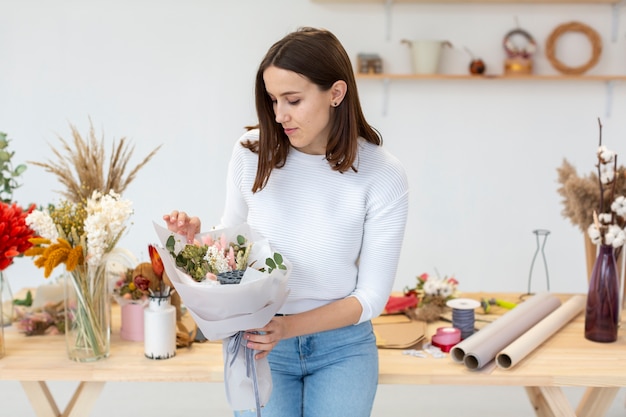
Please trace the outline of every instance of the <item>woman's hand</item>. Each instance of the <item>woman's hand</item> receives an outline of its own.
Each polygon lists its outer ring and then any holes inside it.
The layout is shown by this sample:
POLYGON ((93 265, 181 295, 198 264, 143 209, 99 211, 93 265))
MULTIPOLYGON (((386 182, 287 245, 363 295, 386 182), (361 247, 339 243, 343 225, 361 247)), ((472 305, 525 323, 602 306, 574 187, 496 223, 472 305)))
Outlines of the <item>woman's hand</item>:
POLYGON ((168 214, 164 214, 163 219, 167 224, 168 230, 184 235, 187 237, 188 242, 193 242, 195 234, 200 232, 201 228, 201 222, 199 218, 195 216, 190 218, 185 212, 180 212, 175 210, 168 214))
POLYGON ((247 347, 260 352, 255 355, 255 359, 261 359, 267 356, 280 340, 284 338, 287 332, 287 323, 290 318, 279 316, 273 318, 264 328, 247 331, 244 336, 247 341, 247 347))

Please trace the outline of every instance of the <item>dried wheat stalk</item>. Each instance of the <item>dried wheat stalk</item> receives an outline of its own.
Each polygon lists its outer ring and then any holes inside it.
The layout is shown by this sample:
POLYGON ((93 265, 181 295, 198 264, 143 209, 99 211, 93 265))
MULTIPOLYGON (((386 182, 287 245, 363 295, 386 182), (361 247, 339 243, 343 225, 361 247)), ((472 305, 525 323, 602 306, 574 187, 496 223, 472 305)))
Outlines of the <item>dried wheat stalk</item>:
POLYGON ((70 201, 76 203, 82 202, 92 195, 93 191, 98 191, 105 194, 112 190, 117 193, 122 194, 127 187, 134 179, 137 173, 156 153, 162 145, 160 145, 151 152, 125 176, 128 164, 135 147, 129 145, 126 138, 121 138, 117 144, 114 140, 112 147, 112 152, 107 171, 104 170, 106 155, 104 147, 104 136, 98 141, 90 118, 90 128, 87 140, 81 136, 76 127, 70 124, 73 140, 73 146, 60 136, 58 138, 62 145, 60 150, 50 146, 53 153, 57 158, 57 162, 49 160, 45 162, 27 161, 31 164, 42 167, 47 171, 55 175, 67 190, 58 192, 70 201))

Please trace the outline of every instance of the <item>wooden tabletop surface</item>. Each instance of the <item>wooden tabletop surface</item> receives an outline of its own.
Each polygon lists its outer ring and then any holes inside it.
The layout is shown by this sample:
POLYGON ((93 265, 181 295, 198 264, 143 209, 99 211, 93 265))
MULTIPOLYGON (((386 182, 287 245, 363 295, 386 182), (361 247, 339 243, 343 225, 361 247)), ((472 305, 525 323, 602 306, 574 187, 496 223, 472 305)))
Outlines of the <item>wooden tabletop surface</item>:
MULTIPOLYGON (((584 314, 580 314, 518 364, 510 369, 499 369, 492 363, 477 371, 469 371, 464 365, 454 362, 448 355, 438 359, 432 357, 422 358, 406 355, 402 349, 380 349, 380 384, 491 385, 544 386, 626 387, 626 336, 622 325, 617 342, 605 344, 588 341, 583 336, 584 314)), ((68 360, 66 353, 64 335, 26 336, 18 332, 15 326, 5 327, 6 356, 0 360, 0 380, 39 381, 69 380, 74 381, 185 381, 223 382, 223 365, 221 343, 195 343, 189 348, 179 348, 175 357, 164 360, 148 360, 143 353, 143 342, 122 341, 119 336, 119 312, 114 308, 110 358, 91 363, 79 363, 68 360)), ((462 297, 478 299, 495 295, 486 293, 470 293, 462 297)), ((436 328, 450 323, 433 323, 428 326, 427 336, 434 334, 436 328)), ((519 294, 498 294, 500 298, 517 301, 519 294)), ((498 315, 506 311, 494 311, 498 315)), ((569 295, 561 295, 565 300, 569 295)))

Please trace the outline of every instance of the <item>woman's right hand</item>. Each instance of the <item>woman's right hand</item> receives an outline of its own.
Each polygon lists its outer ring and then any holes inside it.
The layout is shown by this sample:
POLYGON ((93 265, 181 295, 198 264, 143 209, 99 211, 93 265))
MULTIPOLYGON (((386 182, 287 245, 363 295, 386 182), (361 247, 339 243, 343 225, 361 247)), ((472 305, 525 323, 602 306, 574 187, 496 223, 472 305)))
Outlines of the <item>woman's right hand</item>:
POLYGON ((189 217, 185 212, 173 210, 170 214, 165 214, 163 217, 169 230, 179 234, 186 235, 188 242, 193 242, 195 234, 200 232, 201 228, 201 222, 198 216, 189 217))

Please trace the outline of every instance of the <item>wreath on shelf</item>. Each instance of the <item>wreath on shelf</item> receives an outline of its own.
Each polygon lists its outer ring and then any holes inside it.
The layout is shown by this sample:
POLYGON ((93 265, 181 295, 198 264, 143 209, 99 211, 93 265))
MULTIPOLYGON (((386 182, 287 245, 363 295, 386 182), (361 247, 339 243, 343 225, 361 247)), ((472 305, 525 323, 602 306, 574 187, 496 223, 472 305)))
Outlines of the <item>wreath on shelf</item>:
POLYGON ((550 35, 546 42, 546 55, 548 60, 555 69, 564 74, 578 75, 586 72, 598 63, 602 50, 602 41, 599 33, 589 26, 580 22, 574 21, 557 26, 550 35), (586 36, 592 47, 592 55, 585 64, 574 67, 566 65, 556 57, 556 46, 557 42, 561 36, 569 32, 579 32, 586 36))

